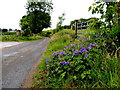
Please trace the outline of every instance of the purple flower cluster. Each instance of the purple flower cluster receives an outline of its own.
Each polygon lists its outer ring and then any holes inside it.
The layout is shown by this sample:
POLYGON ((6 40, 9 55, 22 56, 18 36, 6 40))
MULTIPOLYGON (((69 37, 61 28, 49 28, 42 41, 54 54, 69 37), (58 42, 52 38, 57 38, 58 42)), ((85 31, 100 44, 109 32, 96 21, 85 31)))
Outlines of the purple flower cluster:
POLYGON ((85 55, 85 58, 88 58, 89 55, 85 55))
POLYGON ((76 44, 70 44, 70 46, 74 46, 76 44))
POLYGON ((82 54, 82 52, 86 52, 87 50, 84 48, 83 47, 80 51, 82 54))
POLYGON ((81 47, 84 45, 80 44, 80 48, 81 47))
POLYGON ((62 49, 62 51, 65 51, 65 49, 62 49))
POLYGON ((65 65, 69 64, 69 62, 63 62, 60 64, 65 65))
POLYGON ((48 63, 49 59, 50 58, 46 58, 46 63, 48 63))
POLYGON ((65 53, 61 52, 60 51, 59 55, 63 55, 65 53))
POLYGON ((89 45, 87 49, 92 49, 91 45, 90 47, 89 45))
POLYGON ((57 55, 57 53, 53 53, 53 55, 57 55))
POLYGON ((73 54, 73 55, 77 55, 78 54, 78 50, 75 50, 73 54))
POLYGON ((65 46, 67 47, 63 47, 66 48, 70 48, 70 46, 65 46))
POLYGON ((97 44, 94 44, 90 43, 90 46, 95 46, 97 44))
POLYGON ((100 35, 96 34, 95 36, 98 37, 100 35))

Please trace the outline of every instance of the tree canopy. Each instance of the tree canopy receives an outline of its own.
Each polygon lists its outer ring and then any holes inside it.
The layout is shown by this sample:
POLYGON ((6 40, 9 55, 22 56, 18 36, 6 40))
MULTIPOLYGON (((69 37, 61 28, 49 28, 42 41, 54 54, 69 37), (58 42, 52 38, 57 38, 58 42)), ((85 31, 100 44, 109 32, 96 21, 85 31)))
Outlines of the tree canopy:
POLYGON ((20 25, 22 30, 25 30, 29 28, 32 32, 32 33, 36 33, 34 34, 39 33, 45 28, 46 28, 50 27, 51 23, 51 21, 50 23, 51 18, 50 14, 53 8, 52 7, 53 4, 51 2, 47 2, 43 1, 45 2, 37 1, 39 2, 27 2, 26 7, 27 11, 27 15, 24 15, 20 21, 20 25))

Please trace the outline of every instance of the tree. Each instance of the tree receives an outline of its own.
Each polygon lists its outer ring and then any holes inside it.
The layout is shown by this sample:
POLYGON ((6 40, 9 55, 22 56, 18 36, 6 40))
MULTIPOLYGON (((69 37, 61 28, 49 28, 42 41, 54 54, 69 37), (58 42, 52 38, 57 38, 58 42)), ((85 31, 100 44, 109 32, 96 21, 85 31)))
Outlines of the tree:
POLYGON ((101 28, 102 27, 102 23, 104 23, 98 19, 100 18, 98 18, 92 17, 94 18, 89 18, 89 25, 88 29, 94 30, 98 29, 97 30, 101 28))
POLYGON ((116 23, 114 20, 116 12, 116 4, 119 2, 102 2, 98 1, 94 3, 93 2, 92 6, 89 7, 89 12, 91 9, 92 13, 93 14, 97 13, 101 14, 101 19, 105 19, 105 24, 103 25, 107 25, 104 27, 109 27, 111 31, 112 27, 112 25, 116 23))
POLYGON ((9 31, 12 31, 11 27, 10 29, 9 27, 9 31))
POLYGON ((2 29, 2 32, 7 32, 9 30, 7 29, 2 29))
POLYGON ((2 29, 0 27, 0 32, 2 32, 2 29))
POLYGON ((39 2, 28 2, 26 6, 27 11, 27 15, 23 16, 21 20, 20 21, 20 25, 22 30, 27 30, 25 29, 30 28, 31 32, 37 34, 35 33, 39 33, 45 28, 46 28, 50 27, 51 21, 50 23, 51 18, 50 14, 53 8, 52 7, 52 3, 50 2, 44 2, 46 1, 42 2, 38 1, 39 2))
POLYGON ((55 27, 59 30, 63 29, 62 28, 63 21, 65 20, 64 15, 65 17, 65 13, 62 13, 62 15, 58 17, 59 21, 57 24, 57 27, 55 27))
POLYGON ((23 36, 28 36, 26 37, 32 36, 32 32, 29 27, 24 31, 23 36))
POLYGON ((21 20, 20 18, 20 26, 22 30, 24 30, 28 28, 29 26, 29 17, 28 19, 29 15, 28 16, 24 15, 22 18, 21 20))

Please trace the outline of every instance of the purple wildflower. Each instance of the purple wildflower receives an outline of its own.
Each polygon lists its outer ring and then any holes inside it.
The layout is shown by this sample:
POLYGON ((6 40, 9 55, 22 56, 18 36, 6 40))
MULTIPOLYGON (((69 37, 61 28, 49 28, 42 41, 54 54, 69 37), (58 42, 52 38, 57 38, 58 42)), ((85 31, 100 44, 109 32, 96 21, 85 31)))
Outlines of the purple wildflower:
POLYGON ((69 64, 69 62, 63 62, 60 64, 65 65, 69 64))
POLYGON ((78 54, 78 50, 75 50, 73 54, 76 55, 78 54))
POLYGON ((81 47, 84 45, 80 44, 80 48, 81 47))
POLYGON ((84 48, 83 47, 80 51, 82 54, 82 52, 86 52, 87 50, 84 48))
POLYGON ((98 37, 98 34, 94 35, 97 37, 98 37))
POLYGON ((61 52, 58 54, 61 55, 65 53, 61 52))
POLYGON ((46 63, 48 63, 49 59, 50 58, 46 58, 46 63))
POLYGON ((67 46, 67 48, 70 48, 70 46, 67 46))
POLYGON ((92 49, 91 45, 90 47, 89 45, 87 49, 92 49))
POLYGON ((63 47, 66 48, 67 48, 67 46, 63 47))
POLYGON ((88 58, 88 55, 85 55, 85 58, 88 58))
POLYGON ((62 49, 62 51, 65 51, 65 49, 62 49))
POLYGON ((53 55, 57 55, 57 53, 53 53, 53 55))
POLYGON ((91 46, 95 46, 95 44, 90 43, 91 46))
POLYGON ((86 37, 85 41, 89 41, 88 37, 87 39, 86 37))
POLYGON ((75 44, 70 44, 70 46, 75 46, 75 44))
POLYGON ((63 48, 70 48, 70 46, 66 46, 63 48))

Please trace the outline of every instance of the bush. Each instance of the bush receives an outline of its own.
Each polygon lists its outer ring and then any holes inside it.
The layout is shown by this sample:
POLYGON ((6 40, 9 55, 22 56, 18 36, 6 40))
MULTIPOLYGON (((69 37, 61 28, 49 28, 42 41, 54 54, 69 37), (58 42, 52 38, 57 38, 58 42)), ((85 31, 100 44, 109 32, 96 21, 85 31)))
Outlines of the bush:
POLYGON ((19 41, 19 39, 20 38, 16 37, 16 35, 2 35, 2 40, 0 41, 19 41))
POLYGON ((46 37, 50 37, 52 35, 52 31, 51 30, 49 31, 42 31, 42 32, 37 35, 40 35, 46 37))
POLYGON ((32 30, 31 32, 30 28, 27 28, 23 33, 22 35, 28 37, 32 36, 32 30))
POLYGON ((3 35, 1 39, 0 37, 1 40, 0 41, 30 41, 42 39, 42 37, 40 36, 34 36, 26 37, 22 36, 10 35, 3 35))
POLYGON ((33 36, 29 37, 19 37, 19 40, 22 41, 29 41, 42 39, 42 37, 38 36, 33 36))
POLYGON ((1 35, 16 35, 16 32, 2 32, 1 35))

